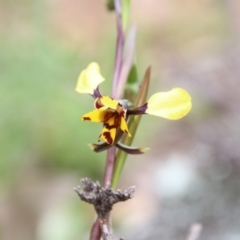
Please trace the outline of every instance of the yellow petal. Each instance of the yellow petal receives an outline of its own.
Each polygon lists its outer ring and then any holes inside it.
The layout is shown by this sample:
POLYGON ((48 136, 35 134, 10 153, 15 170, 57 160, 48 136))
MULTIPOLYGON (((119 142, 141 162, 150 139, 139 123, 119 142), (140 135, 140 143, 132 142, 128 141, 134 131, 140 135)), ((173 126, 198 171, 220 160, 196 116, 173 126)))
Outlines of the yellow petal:
POLYGON ((145 112, 149 114, 159 116, 168 119, 172 120, 176 120, 181 118, 187 114, 191 109, 192 105, 191 101, 191 97, 188 93, 188 92, 183 89, 179 88, 175 88, 167 92, 163 92, 157 93, 151 96, 147 104, 147 108, 145 112))
POLYGON ((121 117, 121 120, 120 127, 123 132, 127 133, 130 138, 131 136, 131 135, 128 129, 128 127, 126 122, 124 118, 125 117, 121 117))
POLYGON ((101 106, 107 107, 114 110, 117 110, 118 104, 119 104, 118 101, 113 99, 108 96, 101 96, 97 98, 96 99, 94 104, 96 108, 98 108, 103 107, 101 106))
POLYGON ((82 120, 85 121, 83 120, 88 120, 94 122, 103 122, 107 113, 106 108, 100 108, 102 109, 97 109, 90 112, 84 115, 83 114, 82 120))
POLYGON ((115 117, 111 117, 111 118, 107 120, 104 124, 104 127, 99 137, 99 140, 102 139, 107 143, 112 145, 113 144, 115 139, 118 126, 117 124, 116 126, 116 119, 115 117))
POLYGON ((87 68, 80 73, 77 84, 76 89, 77 92, 82 93, 86 93, 93 94, 95 89, 97 89, 98 85, 105 80, 102 76, 100 72, 100 68, 98 64, 94 62, 92 63, 90 63, 87 68))
POLYGON ((107 143, 111 145, 113 144, 116 136, 116 128, 113 128, 109 129, 105 127, 104 127, 99 137, 99 140, 102 139, 107 143))

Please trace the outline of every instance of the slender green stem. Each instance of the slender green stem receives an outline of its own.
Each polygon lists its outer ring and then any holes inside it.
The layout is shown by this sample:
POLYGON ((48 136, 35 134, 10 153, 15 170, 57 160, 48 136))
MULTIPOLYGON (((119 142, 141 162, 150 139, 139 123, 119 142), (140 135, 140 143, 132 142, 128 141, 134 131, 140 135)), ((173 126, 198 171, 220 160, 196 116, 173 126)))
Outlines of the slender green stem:
POLYGON ((130 3, 131 0, 122 0, 122 20, 123 30, 126 31, 128 24, 129 19, 130 3))
MULTIPOLYGON (((118 150, 116 158, 116 168, 115 166, 112 182, 112 187, 115 188, 117 187, 117 184, 121 174, 128 154, 125 152, 121 150, 118 150)), ((130 122, 129 125, 130 125, 129 130, 132 134, 132 137, 130 138, 128 137, 123 140, 123 143, 126 145, 130 146, 133 140, 134 136, 135 133, 137 129, 137 125, 136 124, 132 125, 131 123, 133 123, 134 119, 138 117, 140 121, 140 117, 142 116, 138 116, 134 117, 132 116, 129 122, 130 122)))

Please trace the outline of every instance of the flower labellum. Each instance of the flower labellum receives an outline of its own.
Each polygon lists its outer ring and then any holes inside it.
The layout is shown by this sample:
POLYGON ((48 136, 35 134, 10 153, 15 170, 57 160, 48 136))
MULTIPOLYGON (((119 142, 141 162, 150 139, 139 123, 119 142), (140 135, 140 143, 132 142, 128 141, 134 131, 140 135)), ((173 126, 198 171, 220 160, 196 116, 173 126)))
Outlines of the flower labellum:
POLYGON ((94 103, 96 109, 86 114, 82 117, 82 121, 87 120, 94 122, 103 122, 104 127, 100 135, 98 140, 102 139, 106 142, 111 145, 114 143, 117 133, 119 129, 124 132, 128 134, 128 137, 132 135, 129 133, 126 121, 126 112, 127 110, 118 101, 111 98, 107 96, 101 96, 97 98, 96 97, 95 103, 95 105, 94 103))

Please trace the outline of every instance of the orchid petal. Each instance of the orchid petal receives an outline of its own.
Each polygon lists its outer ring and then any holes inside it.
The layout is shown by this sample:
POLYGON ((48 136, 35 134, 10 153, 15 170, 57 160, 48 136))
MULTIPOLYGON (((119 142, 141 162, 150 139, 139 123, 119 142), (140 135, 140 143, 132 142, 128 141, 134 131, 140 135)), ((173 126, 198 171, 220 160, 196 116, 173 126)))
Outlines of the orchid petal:
POLYGON ((84 115, 83 114, 82 121, 88 120, 94 122, 103 122, 105 120, 106 114, 108 114, 108 112, 106 110, 106 108, 100 108, 102 109, 97 109, 90 112, 84 115))
POLYGON ((98 85, 104 81, 105 80, 102 76, 100 72, 100 68, 98 64, 94 62, 93 62, 89 64, 87 68, 80 73, 78 80, 77 85, 75 90, 80 93, 88 93, 92 95, 94 95, 94 91, 97 89, 98 85))
POLYGON ((183 89, 179 88, 175 88, 167 92, 160 92, 155 94, 151 96, 147 103, 147 107, 145 111, 145 113, 147 113, 153 115, 162 117, 171 120, 176 120, 181 118, 187 114, 191 109, 192 105, 191 101, 191 97, 188 93, 188 92, 183 89))
POLYGON ((120 127, 123 132, 127 133, 130 138, 131 136, 131 135, 128 129, 128 127, 126 122, 124 118, 125 117, 121 117, 121 120, 120 127))
POLYGON ((108 96, 101 96, 97 98, 96 99, 94 103, 95 108, 97 108, 97 109, 102 107, 104 107, 102 106, 107 107, 113 110, 117 110, 118 104, 119 104, 118 101, 113 99, 108 96))
POLYGON ((114 142, 116 136, 118 124, 116 127, 115 118, 116 117, 113 117, 104 122, 104 127, 100 135, 98 140, 102 139, 103 140, 109 144, 112 145, 114 142))
POLYGON ((99 142, 101 138, 103 140, 106 142, 110 145, 112 145, 114 142, 116 135, 116 128, 113 128, 109 129, 105 127, 104 127, 99 137, 99 142))

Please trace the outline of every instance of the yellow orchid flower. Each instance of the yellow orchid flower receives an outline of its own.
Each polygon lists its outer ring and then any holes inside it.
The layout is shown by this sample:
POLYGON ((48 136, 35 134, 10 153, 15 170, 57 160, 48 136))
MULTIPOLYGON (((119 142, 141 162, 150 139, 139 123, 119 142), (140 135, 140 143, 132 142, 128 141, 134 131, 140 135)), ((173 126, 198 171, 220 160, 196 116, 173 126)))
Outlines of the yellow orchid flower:
MULTIPOLYGON (((124 132, 131 136, 128 130, 127 119, 129 115, 148 114, 162 117, 171 120, 176 120, 181 118, 187 114, 191 109, 192 105, 190 96, 187 91, 181 88, 175 88, 167 92, 160 92, 152 95, 144 105, 136 108, 130 108, 131 104, 126 99, 116 100, 104 95, 101 95, 98 88, 99 84, 105 80, 101 75, 99 65, 96 63, 91 63, 86 69, 82 71, 78 79, 76 90, 81 93, 90 93, 95 99, 94 105, 96 109, 82 116, 82 121, 88 120, 94 122, 103 122, 103 129, 99 137, 98 141, 103 140, 106 142, 102 145, 94 144, 90 145, 95 151, 107 149, 109 145, 118 144, 118 142, 124 132)), ((146 150, 143 148, 142 152, 146 150)), ((136 152, 136 149, 132 150, 136 152)))
POLYGON ((125 132, 130 136, 132 135, 129 133, 126 121, 126 115, 127 109, 123 108, 125 107, 117 101, 107 96, 100 96, 98 97, 97 97, 94 104, 96 109, 86 114, 82 117, 82 121, 87 120, 94 122, 103 122, 104 126, 102 131, 99 137, 99 140, 102 139, 107 143, 112 145, 114 143, 116 136, 118 128, 120 128, 121 131, 125 132))

